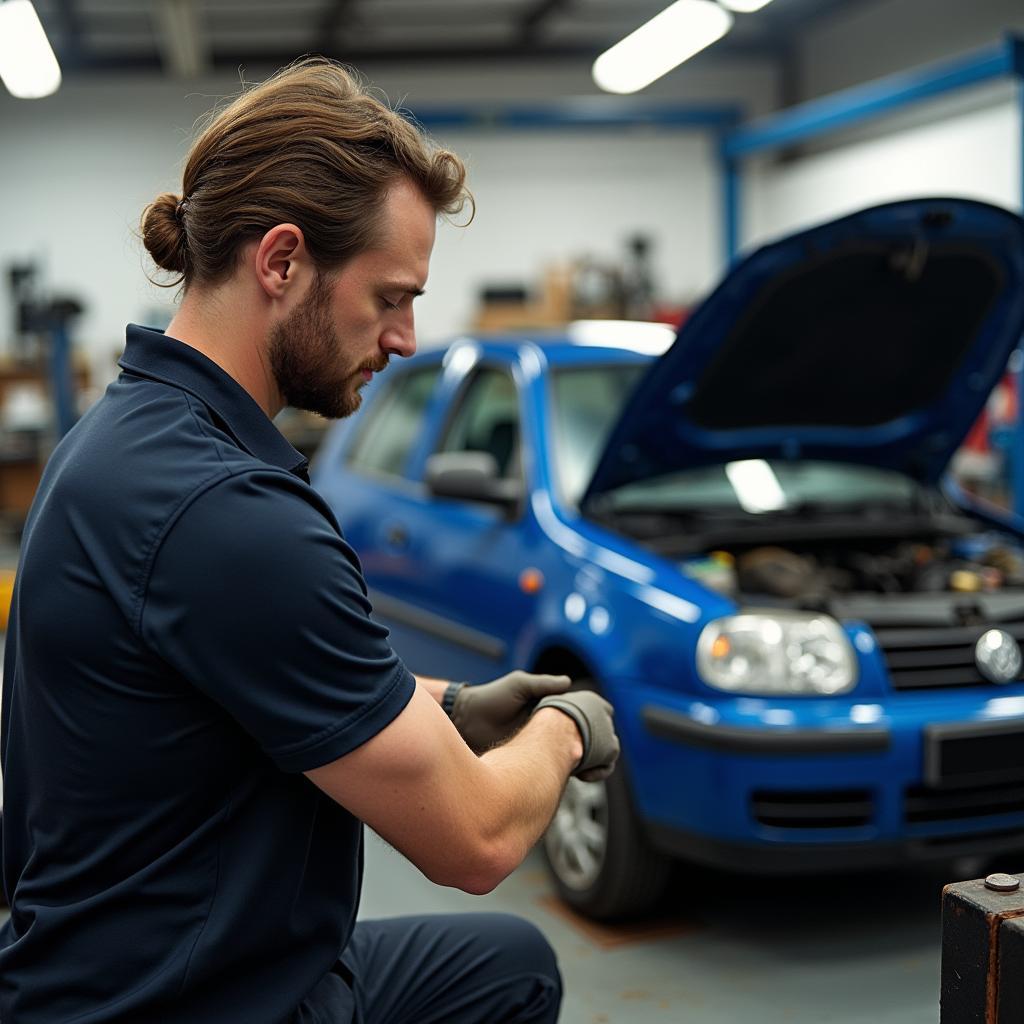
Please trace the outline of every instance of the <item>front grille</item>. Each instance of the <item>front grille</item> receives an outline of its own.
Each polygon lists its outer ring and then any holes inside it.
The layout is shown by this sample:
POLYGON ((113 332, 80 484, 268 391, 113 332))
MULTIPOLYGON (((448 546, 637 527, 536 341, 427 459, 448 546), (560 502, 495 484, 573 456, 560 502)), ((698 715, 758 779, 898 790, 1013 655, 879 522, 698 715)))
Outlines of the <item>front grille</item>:
POLYGON ((827 828, 847 828, 864 826, 870 822, 874 813, 872 794, 869 790, 805 791, 762 791, 752 793, 752 815, 762 825, 778 828, 818 829, 827 828))
POLYGON ((873 632, 886 660, 892 687, 897 690, 910 690, 969 686, 992 685, 980 674, 975 661, 975 646, 979 638, 993 626, 1004 630, 1020 642, 1024 642, 1024 622, 1016 621, 981 625, 902 628, 876 627, 873 632))
POLYGON ((1024 783, 1019 783, 951 789, 942 789, 917 786, 907 788, 904 795, 904 817, 908 825, 940 821, 959 820, 998 815, 1024 813, 1024 783))

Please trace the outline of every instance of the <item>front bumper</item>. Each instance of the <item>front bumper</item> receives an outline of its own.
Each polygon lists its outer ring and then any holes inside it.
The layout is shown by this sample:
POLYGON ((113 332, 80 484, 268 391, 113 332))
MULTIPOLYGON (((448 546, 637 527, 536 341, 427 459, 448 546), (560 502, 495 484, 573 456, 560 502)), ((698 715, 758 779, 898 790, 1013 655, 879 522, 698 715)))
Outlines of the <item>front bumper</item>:
POLYGON ((639 687, 623 694, 618 718, 636 808, 657 847, 720 866, 768 872, 876 866, 1024 848, 1024 687, 956 695, 900 695, 870 707, 846 700, 781 702, 727 698, 717 702, 688 701, 639 687), (940 747, 948 739, 961 745, 940 747))
POLYGON ((749 875, 776 876, 803 873, 825 873, 886 868, 966 857, 991 857, 1006 853, 1024 854, 1024 826, 1011 830, 929 839, 909 839, 903 842, 815 843, 788 842, 783 844, 730 842, 651 823, 645 830, 651 845, 662 852, 696 863, 749 875))
POLYGON ((887 750, 892 742, 889 728, 866 727, 853 729, 834 728, 826 730, 820 728, 761 730, 702 722, 691 717, 653 705, 646 705, 641 712, 644 725, 650 735, 694 747, 719 751, 725 753, 749 753, 769 755, 806 754, 844 754, 887 750))

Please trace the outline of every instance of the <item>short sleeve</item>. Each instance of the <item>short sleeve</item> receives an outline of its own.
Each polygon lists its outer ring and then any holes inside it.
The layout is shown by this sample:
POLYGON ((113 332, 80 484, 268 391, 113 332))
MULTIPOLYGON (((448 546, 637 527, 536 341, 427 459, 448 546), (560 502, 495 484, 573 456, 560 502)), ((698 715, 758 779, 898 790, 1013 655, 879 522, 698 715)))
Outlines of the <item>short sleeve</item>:
POLYGON ((189 682, 221 706, 284 771, 299 772, 319 767, 357 748, 391 722, 410 700, 416 682, 389 645, 387 629, 373 621, 358 559, 313 491, 289 474, 269 470, 244 472, 215 484, 190 501, 161 539, 149 573, 138 623, 144 642, 189 682))

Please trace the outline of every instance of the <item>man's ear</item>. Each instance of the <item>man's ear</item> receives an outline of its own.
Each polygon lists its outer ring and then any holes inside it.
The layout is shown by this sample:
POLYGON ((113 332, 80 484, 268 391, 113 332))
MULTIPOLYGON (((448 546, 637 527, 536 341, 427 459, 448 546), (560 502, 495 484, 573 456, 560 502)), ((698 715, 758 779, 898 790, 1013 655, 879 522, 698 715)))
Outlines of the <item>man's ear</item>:
POLYGON ((287 223, 277 225, 266 232, 258 244, 255 255, 255 268, 257 279, 264 292, 271 300, 286 300, 292 295, 303 293, 312 269, 302 230, 294 224, 287 223))

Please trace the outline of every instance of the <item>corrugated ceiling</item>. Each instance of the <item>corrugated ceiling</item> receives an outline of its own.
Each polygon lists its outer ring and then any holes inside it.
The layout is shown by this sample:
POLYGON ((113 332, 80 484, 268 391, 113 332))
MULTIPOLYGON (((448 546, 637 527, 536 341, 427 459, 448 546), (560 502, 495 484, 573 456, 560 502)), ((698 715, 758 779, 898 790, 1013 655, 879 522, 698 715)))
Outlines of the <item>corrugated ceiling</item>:
MULTIPOLYGON (((281 65, 305 53, 319 53, 350 62, 485 60, 590 59, 666 6, 667 0, 308 0, 34 0, 65 72, 153 71, 189 76, 211 69, 235 69, 240 64, 281 65)), ((865 0, 776 0, 761 11, 738 16, 729 36, 695 59, 710 60, 739 56, 784 59, 797 32, 816 19, 830 17, 865 0)))

